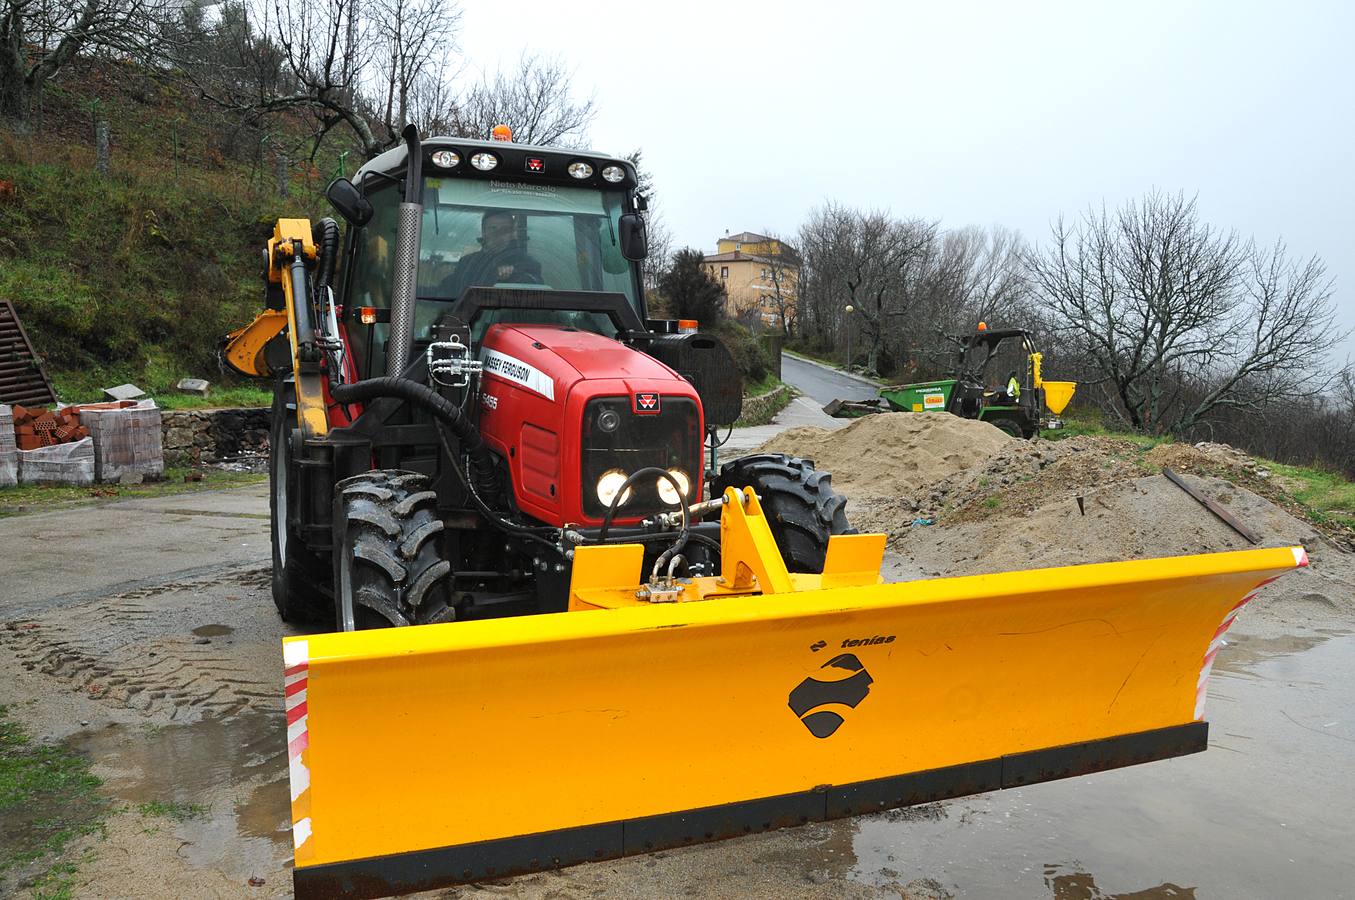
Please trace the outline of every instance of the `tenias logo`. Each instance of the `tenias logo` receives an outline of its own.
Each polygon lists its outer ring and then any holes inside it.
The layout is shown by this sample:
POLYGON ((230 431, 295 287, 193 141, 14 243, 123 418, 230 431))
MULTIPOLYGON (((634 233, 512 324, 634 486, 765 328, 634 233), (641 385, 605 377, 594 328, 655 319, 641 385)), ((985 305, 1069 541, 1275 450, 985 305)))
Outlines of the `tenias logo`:
POLYGON ((821 668, 823 680, 813 677, 806 678, 789 693, 789 707, 815 737, 822 739, 833 735, 845 720, 839 713, 822 707, 834 705, 855 709, 869 693, 873 678, 854 654, 841 654, 829 660, 821 668))

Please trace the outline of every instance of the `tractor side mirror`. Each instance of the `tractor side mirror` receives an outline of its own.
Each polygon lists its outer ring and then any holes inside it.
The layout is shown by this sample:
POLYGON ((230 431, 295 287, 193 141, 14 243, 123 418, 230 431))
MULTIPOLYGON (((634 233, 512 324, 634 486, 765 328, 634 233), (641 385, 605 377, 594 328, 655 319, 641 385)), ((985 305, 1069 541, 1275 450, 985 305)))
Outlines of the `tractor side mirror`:
POLYGON ((327 187, 325 196, 338 213, 350 224, 360 227, 366 224, 372 218, 374 211, 370 201, 351 182, 344 178, 338 178, 327 187))
POLYGON ((644 259, 647 255, 647 233, 646 224, 642 216, 636 213, 626 213, 619 218, 620 243, 623 256, 629 260, 636 261, 644 259))

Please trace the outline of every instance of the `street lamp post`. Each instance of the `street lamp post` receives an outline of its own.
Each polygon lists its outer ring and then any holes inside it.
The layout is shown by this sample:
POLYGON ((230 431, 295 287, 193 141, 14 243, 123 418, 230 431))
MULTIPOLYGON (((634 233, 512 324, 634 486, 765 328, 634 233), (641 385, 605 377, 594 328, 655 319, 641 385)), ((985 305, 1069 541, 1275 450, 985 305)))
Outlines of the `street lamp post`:
POLYGON ((850 303, 844 307, 844 311, 847 315, 845 321, 845 326, 847 334, 847 347, 846 368, 850 373, 852 358, 851 350, 852 328, 851 314, 854 312, 854 308, 850 303))

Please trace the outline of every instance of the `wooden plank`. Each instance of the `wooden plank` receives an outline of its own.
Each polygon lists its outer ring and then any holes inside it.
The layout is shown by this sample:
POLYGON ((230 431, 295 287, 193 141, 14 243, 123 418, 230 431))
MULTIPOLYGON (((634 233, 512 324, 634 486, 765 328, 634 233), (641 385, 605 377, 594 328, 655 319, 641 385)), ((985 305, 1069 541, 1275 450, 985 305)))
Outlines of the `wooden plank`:
POLYGON ((1232 514, 1216 502, 1185 481, 1180 475, 1169 468, 1163 467, 1162 474, 1200 503, 1213 514, 1252 544, 1260 544, 1260 538, 1253 532, 1240 523, 1232 514))

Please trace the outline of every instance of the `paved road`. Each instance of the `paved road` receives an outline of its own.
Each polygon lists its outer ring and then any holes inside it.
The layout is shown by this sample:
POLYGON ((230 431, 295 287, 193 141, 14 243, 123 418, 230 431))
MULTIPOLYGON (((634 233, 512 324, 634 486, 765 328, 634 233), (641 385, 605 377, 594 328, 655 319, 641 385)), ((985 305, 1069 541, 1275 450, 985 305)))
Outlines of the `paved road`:
POLYGON ((726 443, 719 450, 720 458, 725 459, 744 454, 787 429, 802 426, 812 426, 828 429, 837 429, 849 424, 849 420, 832 418, 825 414, 817 401, 803 396, 795 398, 770 424, 765 425, 734 429, 726 443))
POLYGON ((835 399, 846 399, 861 400, 875 398, 879 387, 871 381, 831 369, 825 366, 800 359, 784 353, 782 359, 782 380, 798 389, 821 406, 835 399))
POLYGON ((198 577, 269 563, 268 485, 259 484, 236 490, 188 493, 77 507, 0 519, 0 615, 15 619, 45 608, 84 602, 96 596, 133 590, 153 584, 198 577))

